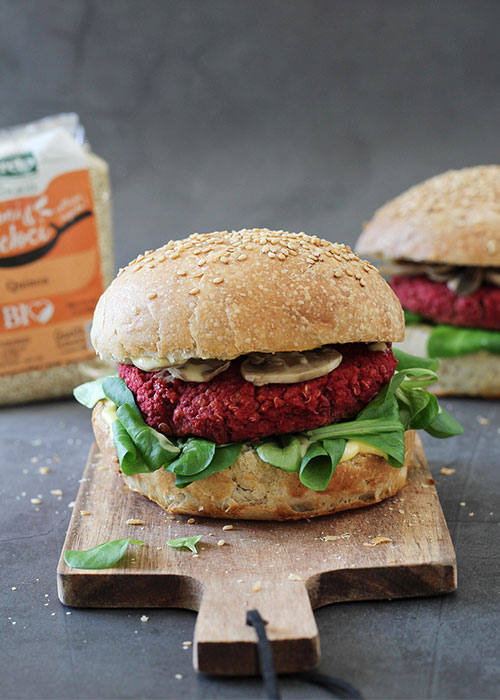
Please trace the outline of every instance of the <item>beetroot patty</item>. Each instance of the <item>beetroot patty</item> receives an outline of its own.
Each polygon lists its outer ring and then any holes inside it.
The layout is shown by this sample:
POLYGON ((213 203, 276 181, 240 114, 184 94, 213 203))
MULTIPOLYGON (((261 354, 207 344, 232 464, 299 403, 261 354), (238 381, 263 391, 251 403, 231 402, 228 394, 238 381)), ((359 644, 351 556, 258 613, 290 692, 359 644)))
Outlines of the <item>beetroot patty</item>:
POLYGON ((142 371, 134 366, 119 365, 119 373, 133 393, 147 423, 168 435, 202 437, 221 443, 246 440, 254 441, 271 435, 302 431, 355 417, 366 404, 377 395, 394 373, 397 362, 390 348, 385 351, 369 351, 366 345, 350 344, 336 348, 344 355, 341 364, 329 374, 309 381, 290 384, 270 384, 259 387, 245 380, 239 370, 240 361, 233 361, 228 370, 205 383, 184 382, 177 379, 172 382, 166 381, 158 373, 142 371))
POLYGON ((482 328, 496 330, 500 330, 500 288, 485 285, 469 296, 460 296, 448 288, 445 282, 436 282, 422 276, 416 277, 395 277, 391 279, 391 285, 401 302, 404 308, 435 321, 460 326, 482 328))

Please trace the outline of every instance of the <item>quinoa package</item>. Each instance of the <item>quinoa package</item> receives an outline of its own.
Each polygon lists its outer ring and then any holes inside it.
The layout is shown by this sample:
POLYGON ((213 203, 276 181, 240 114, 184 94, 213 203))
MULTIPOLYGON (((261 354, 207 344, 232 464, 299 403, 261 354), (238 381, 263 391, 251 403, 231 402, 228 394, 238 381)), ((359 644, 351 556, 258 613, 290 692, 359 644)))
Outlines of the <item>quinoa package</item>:
POLYGON ((0 131, 0 404, 10 404, 69 395, 75 386, 109 371, 109 365, 97 359, 90 343, 89 333, 94 306, 113 276, 110 194, 107 164, 91 152, 83 137, 83 131, 76 114, 65 114, 0 131))

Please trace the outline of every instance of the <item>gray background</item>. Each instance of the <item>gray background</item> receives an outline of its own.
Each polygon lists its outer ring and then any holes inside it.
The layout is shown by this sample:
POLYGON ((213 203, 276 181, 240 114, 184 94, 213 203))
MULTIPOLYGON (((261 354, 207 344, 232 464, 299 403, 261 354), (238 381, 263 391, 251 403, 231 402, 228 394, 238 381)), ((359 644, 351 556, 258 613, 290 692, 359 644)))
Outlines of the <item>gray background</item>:
POLYGON ((78 111, 94 149, 110 162, 113 183, 118 265, 122 265, 144 249, 196 231, 261 226, 307 231, 335 240, 353 242, 376 207, 411 184, 448 168, 499 161, 500 85, 500 4, 495 0, 448 1, 370 0, 119 0, 1 0, 0 5, 0 127, 63 111, 78 111))
MULTIPOLYGON (((100 0, 0 0, 0 127, 73 109, 80 114, 93 148, 110 162, 113 183, 117 265, 123 265, 138 252, 191 232, 256 225, 305 231, 352 243, 376 207, 411 184, 447 168, 499 161, 500 87, 500 2, 413 2, 402 0, 240 0, 100 0)), ((88 411, 65 401, 4 410, 0 415, 0 437, 3 446, 0 490, 3 659, 0 688, 2 698, 207 698, 262 697, 259 681, 209 679, 195 674, 181 642, 192 637, 194 614, 185 611, 155 610, 146 625, 138 620, 145 611, 69 611, 56 601, 55 568, 91 435, 88 411), (39 494, 44 498, 38 511, 28 501, 39 494), (53 469, 45 478, 38 473, 40 464, 53 469), (64 493, 60 502, 49 491, 59 487, 64 493)), ((500 684, 498 624, 499 589, 498 456, 499 410, 495 402, 457 401, 445 403, 467 427, 465 435, 451 442, 427 441, 428 452, 459 558, 460 586, 456 594, 439 599, 332 605, 316 613, 324 651, 321 669, 356 683, 368 698, 496 698, 500 684), (453 477, 438 477, 441 465, 457 468, 453 477)), ((287 678, 282 684, 284 697, 327 697, 326 693, 287 678)))

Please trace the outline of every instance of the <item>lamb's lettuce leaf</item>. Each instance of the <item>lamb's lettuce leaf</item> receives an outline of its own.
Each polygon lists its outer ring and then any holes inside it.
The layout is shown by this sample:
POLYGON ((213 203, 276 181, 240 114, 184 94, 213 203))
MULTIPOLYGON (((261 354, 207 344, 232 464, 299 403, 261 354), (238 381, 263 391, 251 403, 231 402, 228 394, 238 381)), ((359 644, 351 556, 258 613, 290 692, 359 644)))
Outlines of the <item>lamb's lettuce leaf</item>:
POLYGON ((492 354, 500 354, 500 331, 495 331, 477 328, 464 328, 448 325, 437 325, 432 327, 427 344, 427 352, 430 357, 442 358, 455 357, 477 352, 482 351, 492 354))
POLYGON ((196 554, 197 552, 197 548, 196 546, 201 539, 202 539, 202 535, 195 535, 197 536, 185 537, 170 540, 166 542, 167 546, 178 549, 183 549, 185 548, 190 550, 196 554))
POLYGON ((175 487, 183 488, 191 483, 208 477, 231 466, 237 460, 242 448, 242 443, 231 443, 226 445, 216 446, 213 457, 209 464, 200 472, 187 476, 176 473, 175 487))
POLYGON ((125 538, 102 543, 88 550, 66 550, 64 553, 64 560, 69 567, 83 569, 101 569, 110 568, 122 558, 130 544, 142 546, 146 543, 142 541, 130 538, 125 538))
POLYGON ((301 483, 311 490, 318 491, 322 491, 326 489, 332 478, 334 471, 344 452, 346 441, 345 439, 338 439, 332 440, 326 439, 322 441, 312 442, 303 458, 301 463, 299 476, 301 483))
POLYGON ((425 322, 423 317, 420 314, 404 309, 403 308, 404 314, 405 325, 409 325, 414 324, 421 323, 425 322))
POLYGON ((91 409, 101 400, 106 399, 106 394, 104 393, 103 384, 106 379, 111 378, 108 376, 104 376, 92 381, 86 382, 78 386, 73 390, 73 394, 76 400, 83 405, 91 409))
POLYGON ((196 438, 189 438, 183 445, 182 450, 175 460, 166 467, 166 470, 184 476, 190 476, 199 473, 209 466, 214 456, 215 452, 216 443, 207 440, 196 438))
POLYGON ((295 434, 285 434, 262 442, 255 447, 257 453, 261 460, 274 466, 284 470, 294 472, 300 470, 302 459, 302 449, 300 440, 295 434))

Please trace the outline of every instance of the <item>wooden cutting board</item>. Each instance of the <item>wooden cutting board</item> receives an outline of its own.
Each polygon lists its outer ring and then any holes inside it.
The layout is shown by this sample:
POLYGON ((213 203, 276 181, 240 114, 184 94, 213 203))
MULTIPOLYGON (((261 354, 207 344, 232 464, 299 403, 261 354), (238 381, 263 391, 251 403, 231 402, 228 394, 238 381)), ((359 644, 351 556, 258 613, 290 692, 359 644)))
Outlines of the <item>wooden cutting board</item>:
POLYGON ((245 675, 259 673, 255 630, 245 624, 247 610, 256 608, 268 623, 267 630, 272 646, 278 673, 300 671, 318 665, 320 657, 318 631, 312 610, 333 602, 435 595, 456 589, 456 563, 454 550, 420 441, 417 437, 409 486, 393 498, 374 506, 304 521, 288 522, 230 521, 168 516, 159 506, 127 490, 112 470, 102 464, 95 444, 91 450, 63 549, 87 549, 105 541, 128 537, 146 541, 147 547, 132 547, 114 568, 95 571, 72 569, 65 564, 62 554, 57 569, 59 598, 66 605, 78 607, 179 607, 198 611, 194 643, 194 665, 199 671, 216 674, 245 675), (167 539, 203 534, 196 558, 190 551, 166 547, 167 539), (144 525, 127 525, 129 519, 143 519, 144 525), (373 538, 387 538, 391 541, 381 542, 373 538), (224 532, 223 525, 234 526, 224 532))

